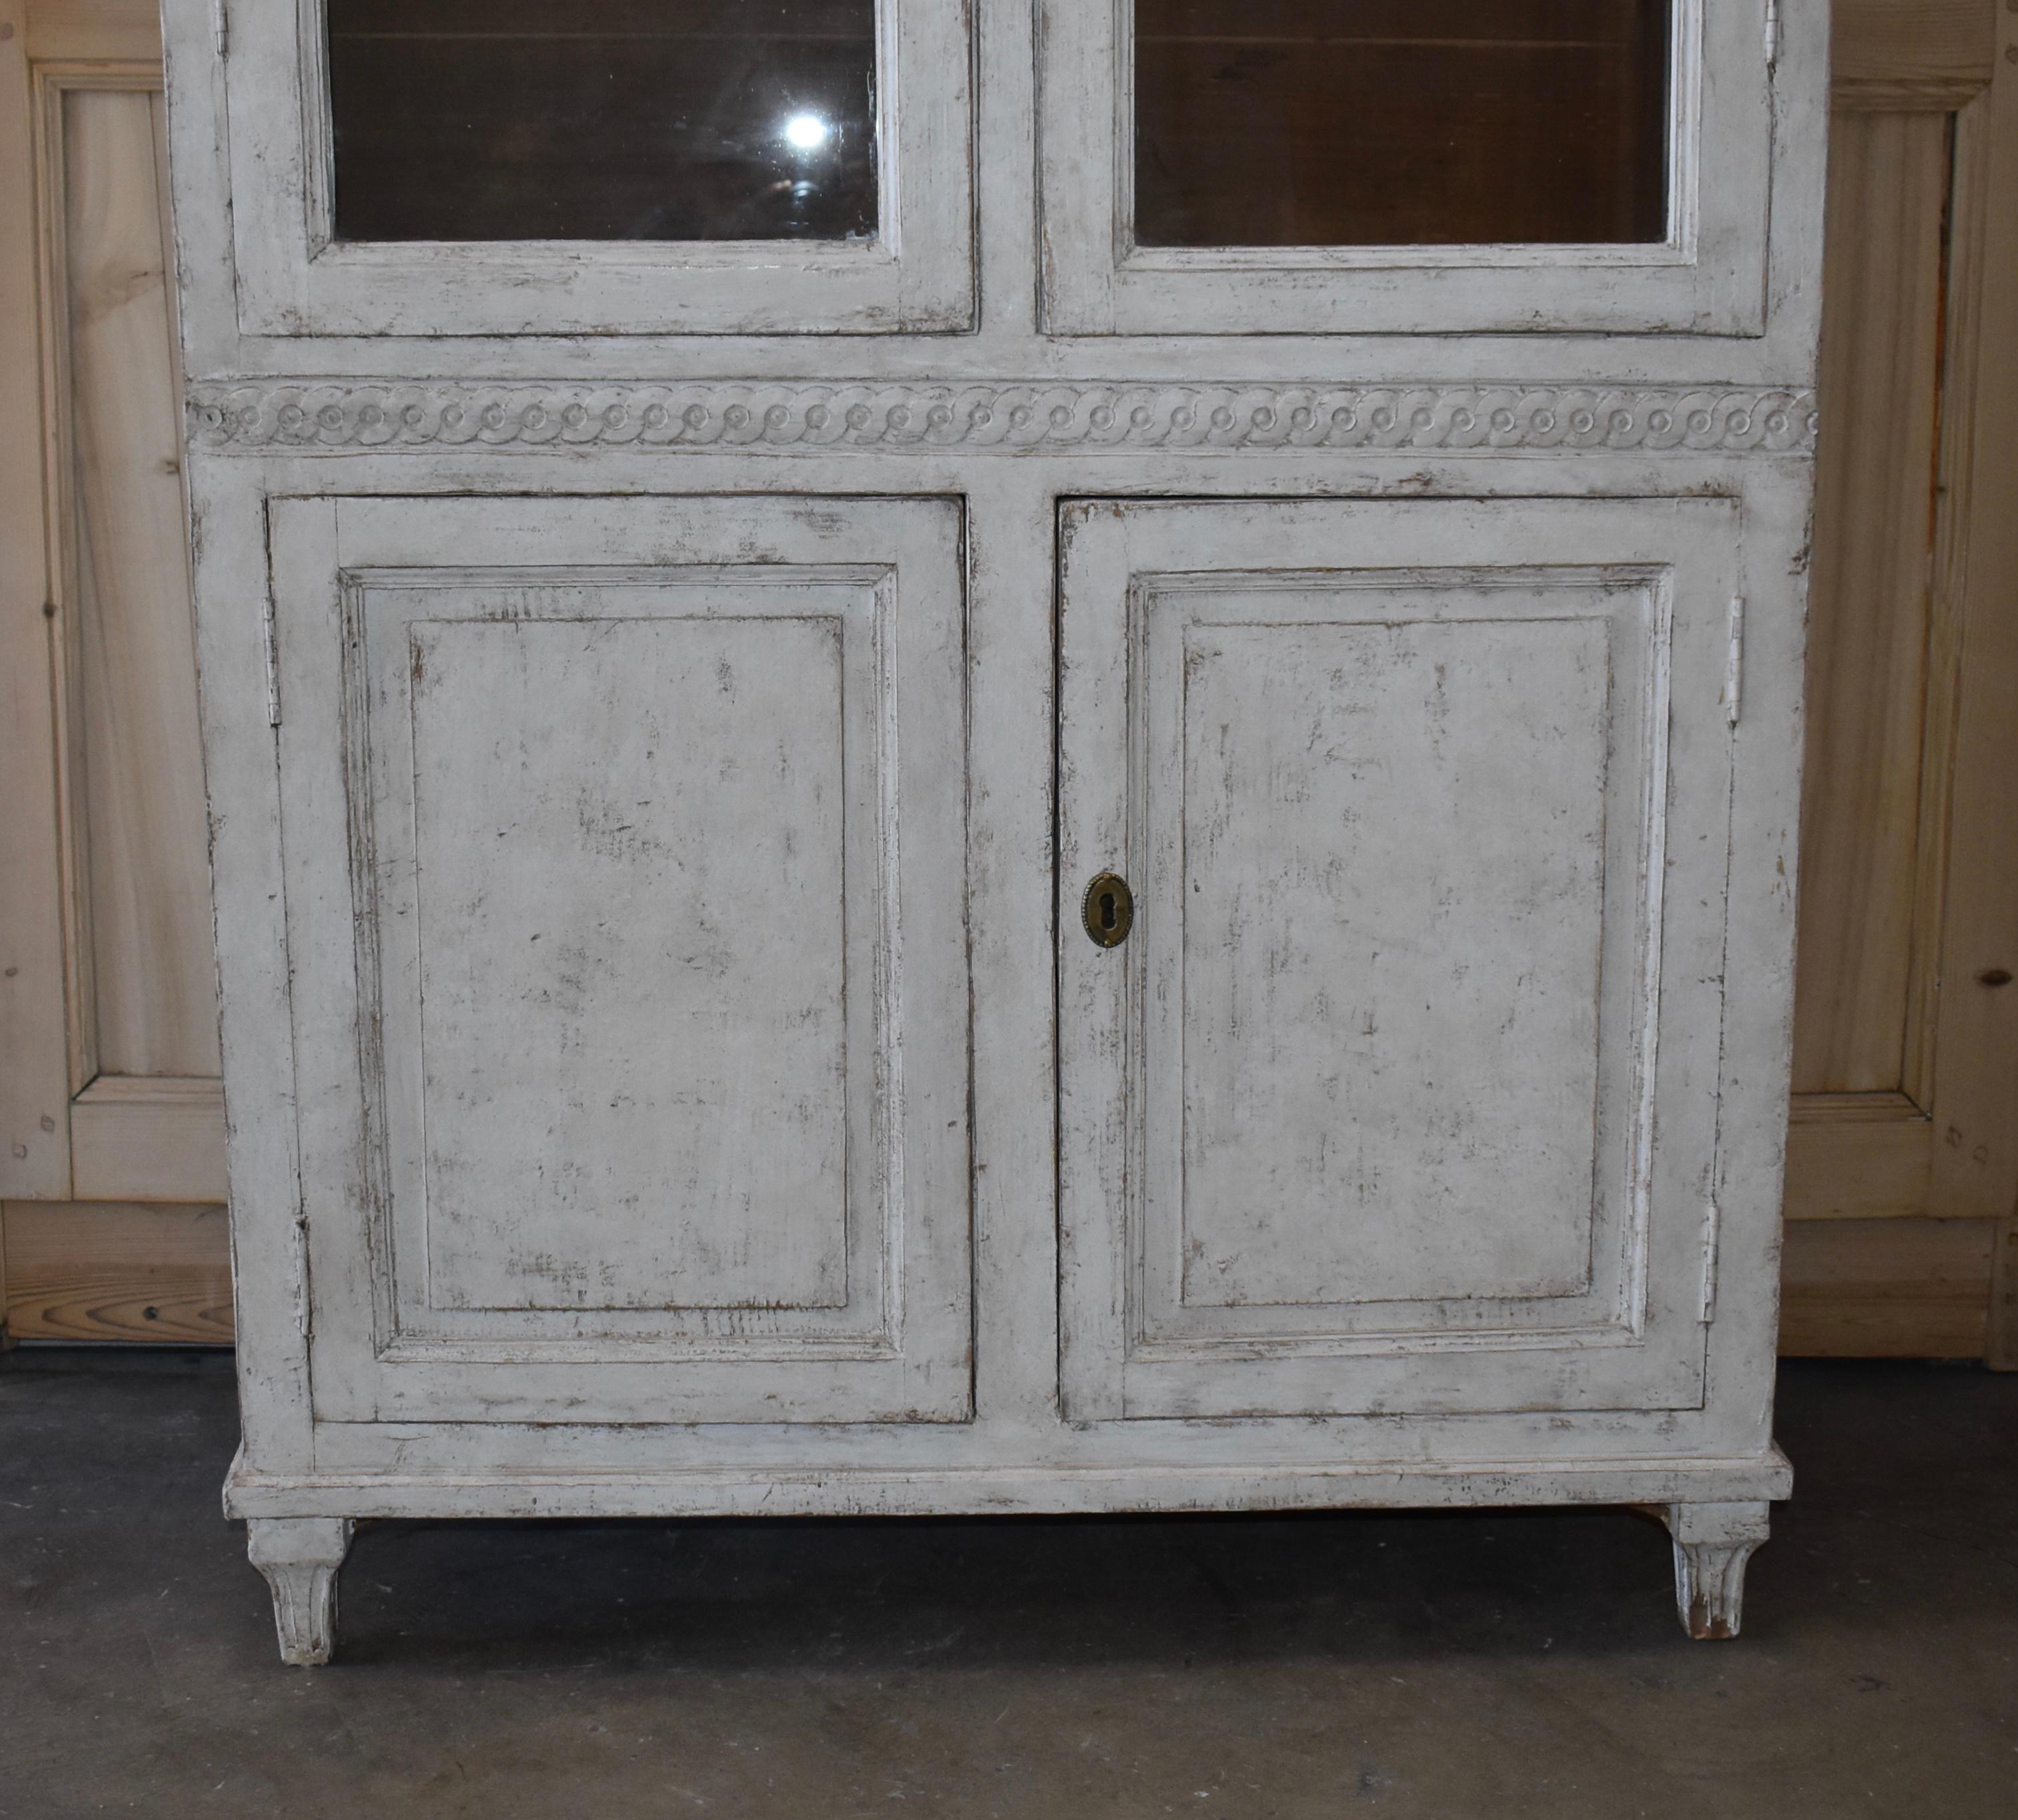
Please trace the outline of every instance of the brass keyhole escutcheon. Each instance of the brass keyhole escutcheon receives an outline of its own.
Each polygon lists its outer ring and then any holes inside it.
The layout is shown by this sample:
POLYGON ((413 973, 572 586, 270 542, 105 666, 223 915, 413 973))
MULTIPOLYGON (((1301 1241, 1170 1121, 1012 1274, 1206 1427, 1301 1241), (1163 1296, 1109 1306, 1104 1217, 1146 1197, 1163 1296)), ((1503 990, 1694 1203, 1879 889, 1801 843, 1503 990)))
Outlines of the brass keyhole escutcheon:
POLYGON ((1132 893, 1126 881, 1113 872, 1101 872, 1089 883, 1083 899, 1082 919, 1087 935, 1098 946, 1111 949, 1127 940, 1133 924, 1134 909, 1132 893))

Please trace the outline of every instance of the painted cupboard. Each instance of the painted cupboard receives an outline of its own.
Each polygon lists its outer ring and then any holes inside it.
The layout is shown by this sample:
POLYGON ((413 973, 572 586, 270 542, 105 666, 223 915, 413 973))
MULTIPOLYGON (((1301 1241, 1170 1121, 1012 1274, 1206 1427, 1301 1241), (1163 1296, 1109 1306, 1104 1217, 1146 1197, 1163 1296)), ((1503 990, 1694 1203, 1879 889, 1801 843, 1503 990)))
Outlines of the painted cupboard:
POLYGON ((1790 1478, 1770 1431, 1789 1030, 1827 70, 1821 0, 1246 0, 585 1, 560 18, 523 0, 170 0, 165 15, 197 628, 218 928, 244 1443, 226 1493, 272 1587, 287 1659, 325 1659, 351 1526, 371 1517, 1076 1511, 1617 1501, 1663 1514, 1691 1633, 1736 1632, 1745 1563, 1790 1478))

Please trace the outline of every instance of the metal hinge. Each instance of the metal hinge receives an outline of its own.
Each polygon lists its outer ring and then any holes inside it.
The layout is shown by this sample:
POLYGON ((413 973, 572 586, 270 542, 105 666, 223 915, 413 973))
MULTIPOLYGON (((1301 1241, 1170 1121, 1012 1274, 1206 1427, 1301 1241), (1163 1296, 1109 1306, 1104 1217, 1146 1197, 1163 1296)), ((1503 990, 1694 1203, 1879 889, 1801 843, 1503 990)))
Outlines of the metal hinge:
POLYGON ((1765 21, 1765 57, 1769 71, 1776 67, 1779 50, 1781 29, 1779 0, 1767 0, 1765 21))
POLYGON ((1713 1319, 1716 1308, 1720 1236, 1720 1207, 1713 1196, 1705 1203, 1702 1273, 1698 1319, 1706 1324, 1713 1319))
POLYGON ((212 0, 212 26, 214 49, 216 55, 221 58, 226 56, 228 46, 228 18, 226 0, 212 0))
POLYGON ((266 590, 262 604, 262 624, 269 725, 277 729, 281 722, 279 666, 275 602, 270 587, 266 590))
POLYGON ((1730 602, 1726 676, 1723 697, 1728 723, 1734 728, 1739 721, 1743 677, 1743 641, 1745 602, 1743 595, 1735 595, 1730 602))

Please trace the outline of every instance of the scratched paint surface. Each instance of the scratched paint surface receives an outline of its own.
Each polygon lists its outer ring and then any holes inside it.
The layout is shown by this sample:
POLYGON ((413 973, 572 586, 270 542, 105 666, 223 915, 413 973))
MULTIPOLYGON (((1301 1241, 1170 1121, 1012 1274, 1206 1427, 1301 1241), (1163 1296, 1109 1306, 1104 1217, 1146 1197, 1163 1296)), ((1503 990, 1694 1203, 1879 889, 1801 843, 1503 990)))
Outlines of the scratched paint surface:
POLYGON ((1580 618, 1397 624, 1193 624, 1183 658, 1184 1300, 1192 1304, 1282 1304, 1570 1294, 1588 1272, 1592 1218, 1607 758, 1607 635, 1602 621, 1580 618))
POLYGON ((846 1301, 846 1103, 840 621, 776 617, 419 624, 410 631, 430 1302, 443 1308, 832 1306, 846 1301))

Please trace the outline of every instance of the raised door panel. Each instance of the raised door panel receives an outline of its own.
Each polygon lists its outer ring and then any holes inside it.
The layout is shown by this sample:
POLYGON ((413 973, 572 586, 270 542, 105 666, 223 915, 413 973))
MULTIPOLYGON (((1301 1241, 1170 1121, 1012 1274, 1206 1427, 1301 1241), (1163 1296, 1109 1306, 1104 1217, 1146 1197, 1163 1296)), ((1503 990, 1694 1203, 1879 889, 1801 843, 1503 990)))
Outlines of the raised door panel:
POLYGON ((961 1420, 969 1411, 960 598, 957 508, 943 502, 278 501, 274 510, 282 733, 317 1411, 324 1418, 732 1420, 961 1420))
MULTIPOLYGON (((1152 897, 1184 908, 1143 929, 1151 975, 1149 1051, 1183 1059, 1150 1083, 1148 1152, 1181 1172, 1150 1189, 1177 1226, 1151 1255, 1176 1257, 1175 1301, 1195 1319, 1239 1308, 1577 1295, 1590 1279, 1593 1235, 1589 1193, 1606 1126, 1629 1127, 1600 1100, 1600 966, 1607 863, 1633 864, 1633 850, 1606 853, 1607 808, 1623 809, 1613 831, 1629 843, 1637 805, 1606 802, 1610 649, 1640 630, 1642 590, 1617 601, 1538 595, 1461 589, 1405 602, 1412 614, 1486 608, 1502 619, 1372 623, 1333 617, 1367 604, 1322 588, 1307 595, 1193 594, 1176 611, 1190 623, 1152 631, 1151 727, 1148 868, 1152 897), (1380 1210, 1407 1184, 1411 1217, 1395 1221, 1380 1210)), ((1615 954, 1615 989, 1631 978, 1630 953, 1615 954)))
POLYGON ((1714 1153, 1729 733, 1721 711, 1737 524, 1730 502, 1075 505, 1064 524, 1063 848, 1065 887, 1110 867, 1134 886, 1137 918, 1124 946, 1103 949, 1068 917, 1061 930, 1065 1388, 1081 1417, 1691 1406, 1701 1398, 1705 1215, 1714 1153))
MULTIPOLYGON (((386 1116, 398 1209, 411 1209, 412 1322, 438 1311, 826 1308, 845 1305, 848 1076, 873 1055, 873 1026, 852 1058, 844 1026, 851 932, 858 979, 873 972, 874 930, 848 927, 848 905, 874 906, 873 845, 858 839, 854 894, 844 888, 846 804, 873 829, 873 729, 842 729, 846 626, 870 640, 873 590, 790 591, 788 615, 735 595, 595 585, 546 594, 541 606, 570 617, 500 621, 497 608, 530 604, 516 589, 364 591, 373 649, 372 718, 392 736, 372 743, 378 928, 400 933, 385 974, 386 1116)), ((873 1133, 862 1131, 856 1154, 873 1164, 873 1133)))
MULTIPOLYGON (((52 247, 56 378, 66 470, 53 476, 72 682, 72 830, 80 1075, 215 1077, 219 1070, 203 784, 181 471, 179 389, 166 244, 161 95, 137 87, 99 88, 67 71, 47 89, 45 125, 63 217, 52 247)), ((96 79, 129 83, 135 78, 118 71, 96 79)))

